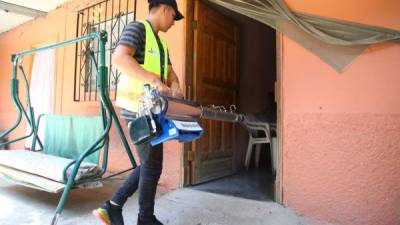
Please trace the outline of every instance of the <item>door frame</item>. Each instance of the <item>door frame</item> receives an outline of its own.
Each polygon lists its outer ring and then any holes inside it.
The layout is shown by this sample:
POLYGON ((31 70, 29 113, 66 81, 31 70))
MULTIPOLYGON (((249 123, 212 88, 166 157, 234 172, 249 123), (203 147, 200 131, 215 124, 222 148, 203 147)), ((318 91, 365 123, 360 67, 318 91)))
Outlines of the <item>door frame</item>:
MULTIPOLYGON (((282 152, 283 134, 282 119, 283 114, 282 107, 283 100, 282 96, 283 92, 282 82, 283 50, 283 33, 276 31, 276 68, 275 98, 277 105, 277 164, 276 177, 274 185, 274 200, 278 203, 283 204, 282 166, 282 152)), ((196 29, 197 24, 194 20, 194 8, 195 4, 194 1, 187 0, 185 7, 186 11, 184 27, 185 43, 185 94, 187 99, 193 99, 193 88, 194 60, 196 56, 194 52, 194 34, 193 30, 196 29)), ((180 187, 190 185, 190 177, 191 173, 190 162, 193 156, 191 153, 192 143, 185 143, 183 148, 181 164, 182 171, 180 183, 180 187)))

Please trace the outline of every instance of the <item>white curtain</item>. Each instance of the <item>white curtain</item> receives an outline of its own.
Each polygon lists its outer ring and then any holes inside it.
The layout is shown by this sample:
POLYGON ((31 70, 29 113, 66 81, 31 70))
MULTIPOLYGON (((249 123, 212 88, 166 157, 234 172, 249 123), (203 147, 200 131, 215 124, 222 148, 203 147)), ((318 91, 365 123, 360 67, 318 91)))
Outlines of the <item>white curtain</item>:
POLYGON ((341 72, 371 44, 386 42, 391 41, 396 42, 400 42, 400 31, 394 30, 346 21, 342 21, 310 15, 294 12, 289 9, 284 0, 207 0, 238 13, 249 17, 267 25, 283 33, 289 38, 301 45, 319 57, 328 64, 334 68, 337 72, 341 72))
MULTIPOLYGON (((35 122, 40 114, 51 114, 54 112, 55 86, 55 49, 51 49, 45 51, 39 52, 35 54, 34 59, 30 82, 30 94, 32 107, 34 108, 35 118, 35 122)), ((42 143, 44 139, 44 134, 45 120, 41 120, 38 135, 42 143)), ((32 143, 32 138, 27 138, 24 146, 30 148, 32 143)), ((36 145, 36 149, 40 148, 39 147, 38 142, 36 145)), ((27 128, 27 134, 30 130, 29 126, 27 128)))

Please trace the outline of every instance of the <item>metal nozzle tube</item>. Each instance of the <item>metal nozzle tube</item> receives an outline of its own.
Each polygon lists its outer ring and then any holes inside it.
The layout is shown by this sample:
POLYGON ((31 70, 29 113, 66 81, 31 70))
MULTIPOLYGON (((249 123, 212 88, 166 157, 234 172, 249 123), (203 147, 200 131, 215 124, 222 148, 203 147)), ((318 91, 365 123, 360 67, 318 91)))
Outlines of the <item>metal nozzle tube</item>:
POLYGON ((201 111, 200 107, 193 102, 185 100, 167 97, 163 97, 168 101, 164 101, 167 103, 166 110, 166 114, 167 118, 172 119, 186 121, 198 121, 200 118, 202 112, 201 111))
POLYGON ((239 122, 243 121, 243 115, 230 112, 226 112, 205 107, 203 108, 202 109, 202 113, 201 118, 209 119, 214 120, 232 122, 239 122))
POLYGON ((211 108, 201 106, 191 101, 167 97, 163 97, 166 101, 167 106, 165 107, 166 111, 166 116, 170 119, 180 120, 187 121, 197 121, 201 119, 201 118, 215 120, 231 122, 239 122, 243 121, 243 114, 238 114, 231 112, 226 112, 211 108))

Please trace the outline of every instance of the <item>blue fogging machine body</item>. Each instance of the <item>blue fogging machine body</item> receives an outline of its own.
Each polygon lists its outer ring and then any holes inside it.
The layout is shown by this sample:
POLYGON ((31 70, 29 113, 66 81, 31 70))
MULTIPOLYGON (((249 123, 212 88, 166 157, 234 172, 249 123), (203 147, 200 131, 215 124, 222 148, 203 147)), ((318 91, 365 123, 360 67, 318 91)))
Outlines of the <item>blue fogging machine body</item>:
POLYGON ((204 131, 198 123, 200 119, 208 119, 233 122, 239 122, 243 121, 244 116, 230 111, 222 110, 221 108, 205 107, 191 101, 159 95, 154 89, 152 90, 149 85, 145 85, 143 98, 141 100, 139 115, 136 119, 128 123, 129 133, 134 144, 139 144, 150 141, 152 146, 171 140, 176 140, 180 142, 191 142, 201 137, 204 131))

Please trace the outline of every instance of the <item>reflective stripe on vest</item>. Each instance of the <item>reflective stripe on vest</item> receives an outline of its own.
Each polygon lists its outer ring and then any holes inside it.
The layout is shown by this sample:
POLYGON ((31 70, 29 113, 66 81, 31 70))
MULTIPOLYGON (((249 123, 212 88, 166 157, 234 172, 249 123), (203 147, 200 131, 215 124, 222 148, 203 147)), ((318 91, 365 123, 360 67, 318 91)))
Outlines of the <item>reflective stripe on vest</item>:
MULTIPOLYGON (((140 80, 121 74, 118 86, 116 102, 116 105, 122 108, 129 110, 133 112, 138 112, 140 96, 142 96, 144 82, 140 80)), ((139 21, 145 26, 146 38, 145 43, 144 64, 141 64, 142 68, 157 75, 157 78, 161 79, 161 59, 160 52, 156 37, 153 31, 151 26, 148 21, 139 21)), ((160 40, 164 50, 164 80, 167 80, 168 72, 168 51, 167 46, 165 41, 160 38, 160 40)))

